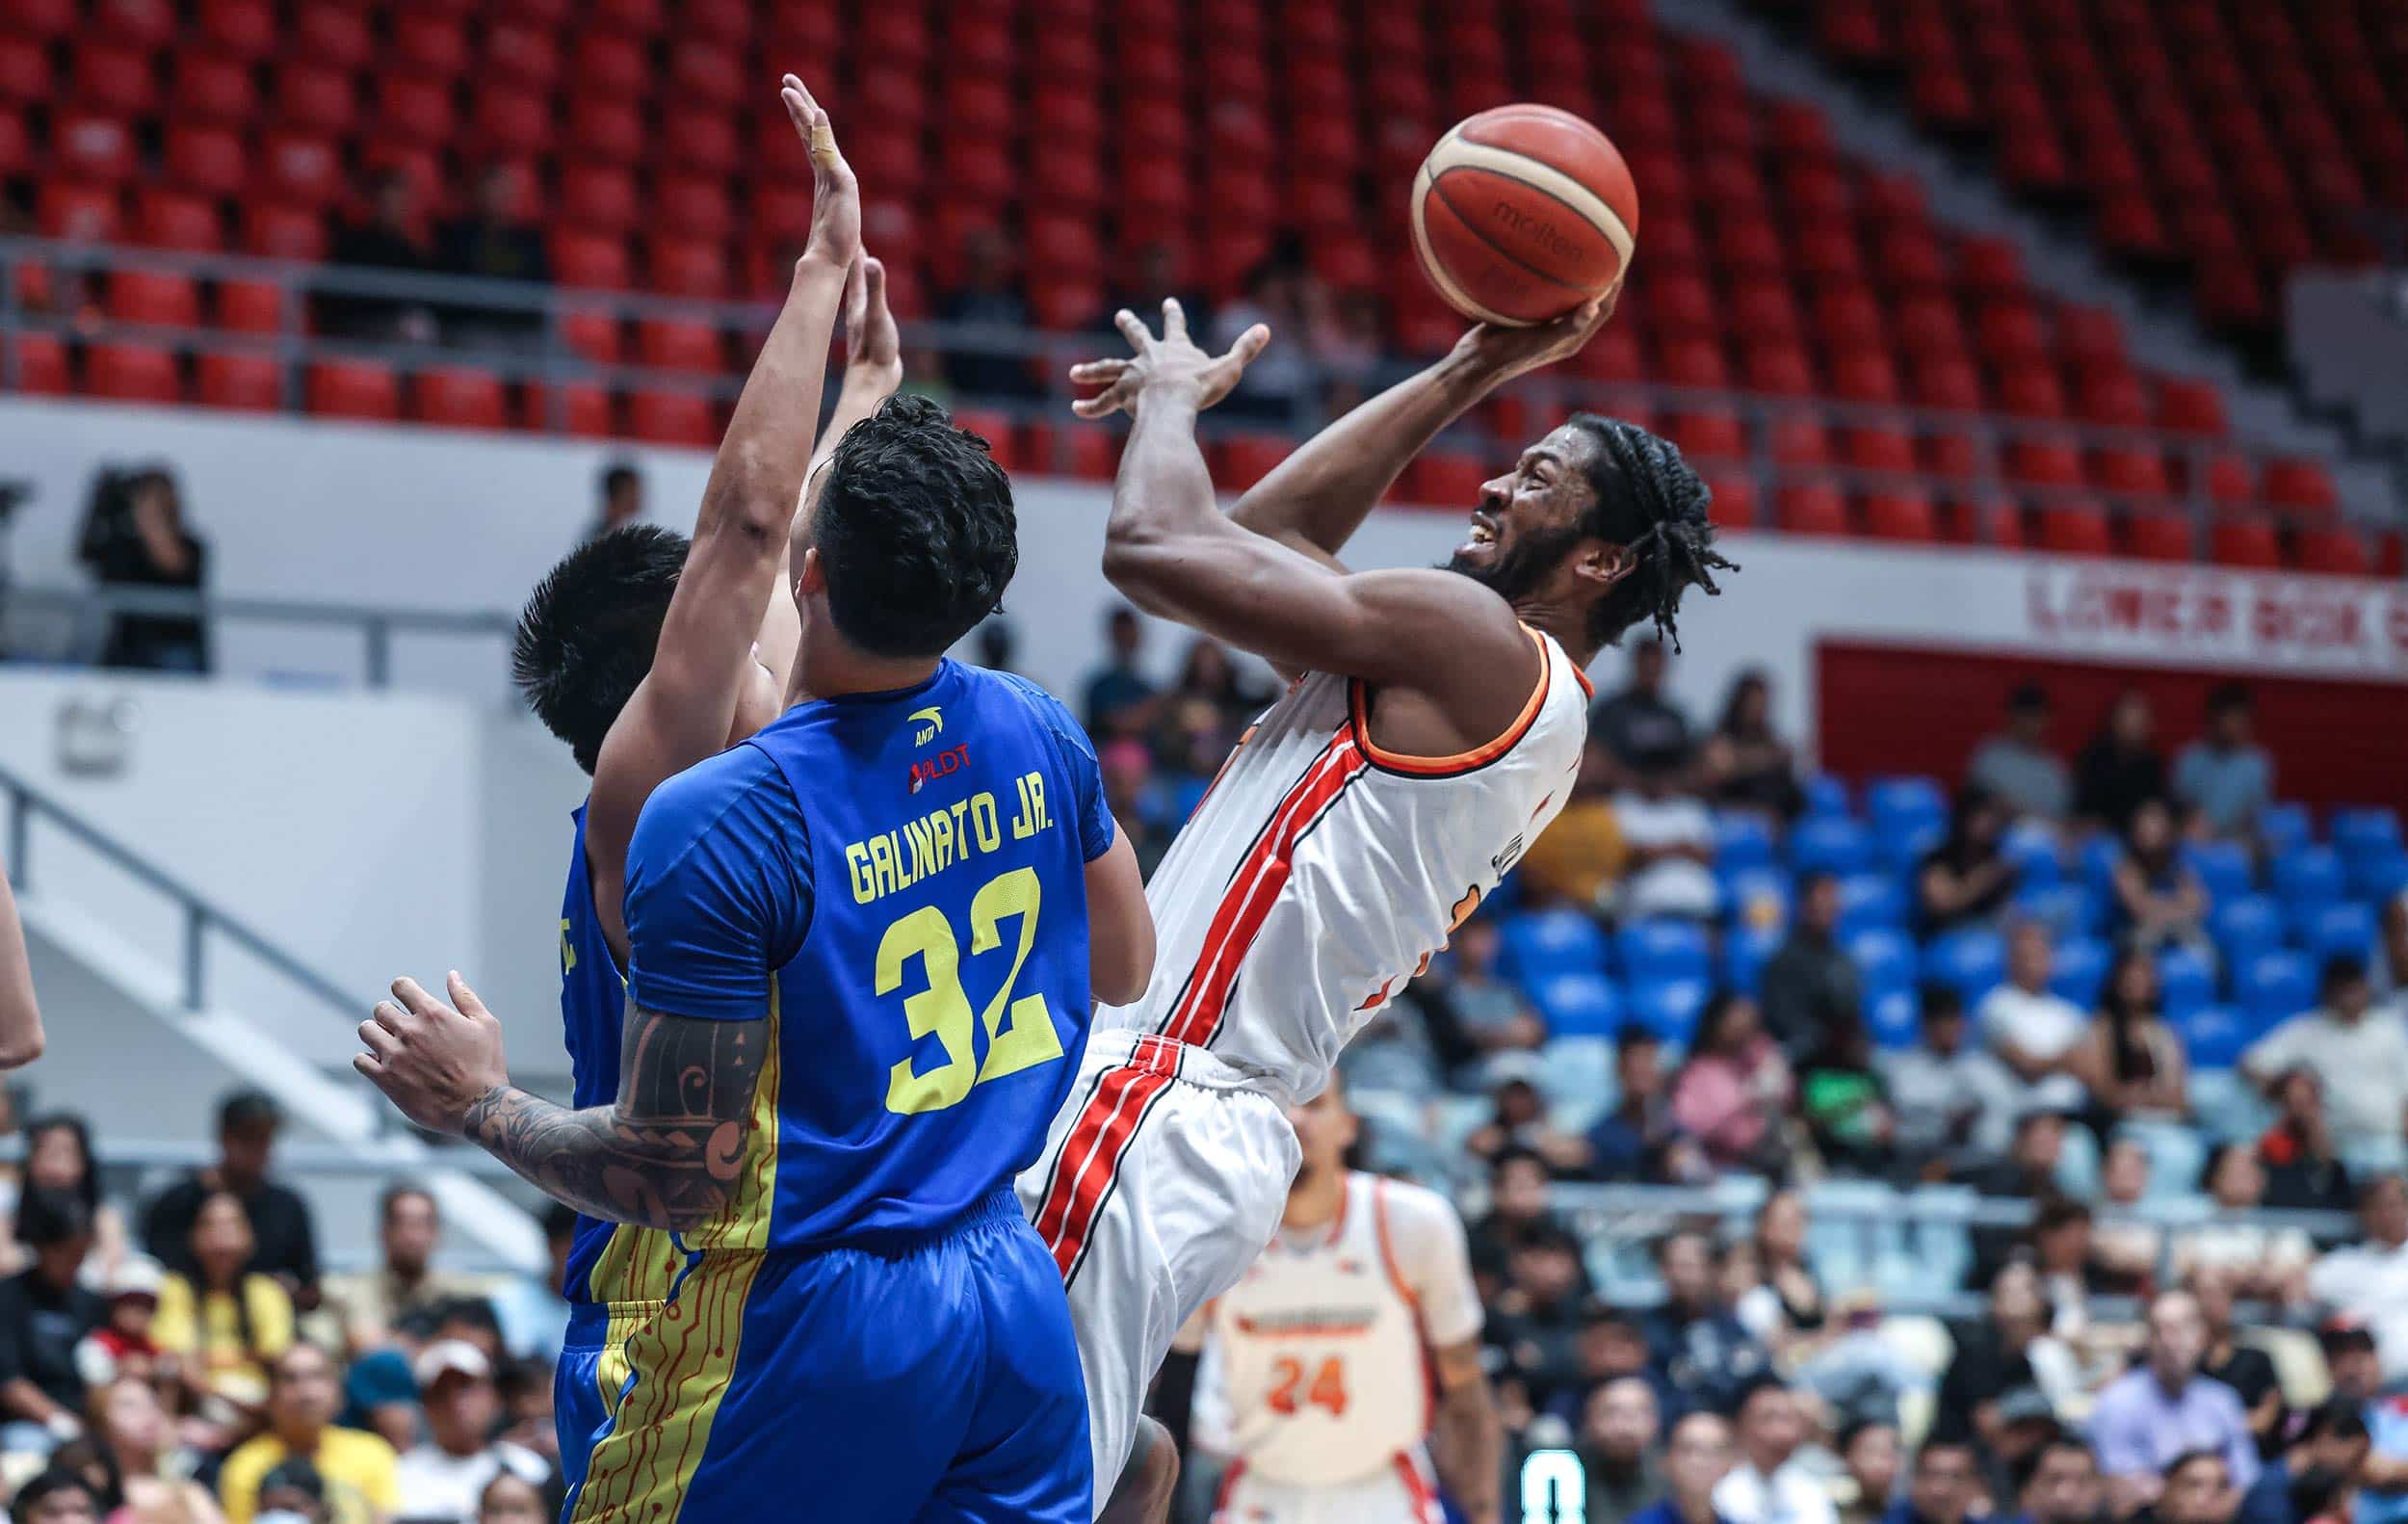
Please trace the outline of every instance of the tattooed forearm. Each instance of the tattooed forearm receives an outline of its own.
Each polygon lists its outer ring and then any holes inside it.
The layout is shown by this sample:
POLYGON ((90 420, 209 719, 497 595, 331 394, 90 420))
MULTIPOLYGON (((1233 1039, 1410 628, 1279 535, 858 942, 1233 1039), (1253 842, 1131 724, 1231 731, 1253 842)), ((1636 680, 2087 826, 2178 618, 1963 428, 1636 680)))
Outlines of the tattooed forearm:
POLYGON ((619 1095, 614 1106, 567 1109, 504 1084, 474 1102, 467 1117, 467 1135, 551 1196, 597 1218, 680 1231, 697 1226, 724 1208, 747 1151, 750 1112, 769 1035, 767 1023, 679 1017, 639 1007, 631 999, 624 1023, 619 1095))

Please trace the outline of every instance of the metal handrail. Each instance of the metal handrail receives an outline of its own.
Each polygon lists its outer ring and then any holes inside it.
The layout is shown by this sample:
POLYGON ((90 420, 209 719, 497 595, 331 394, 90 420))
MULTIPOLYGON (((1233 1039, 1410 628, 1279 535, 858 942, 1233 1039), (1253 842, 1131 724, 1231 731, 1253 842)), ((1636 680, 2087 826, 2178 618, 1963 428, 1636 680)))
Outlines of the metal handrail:
POLYGON ((418 634, 479 638, 508 638, 515 624, 507 613, 468 611, 451 612, 222 595, 196 590, 101 584, 83 589, 0 585, 0 611, 21 608, 81 617, 89 614, 147 616, 275 624, 333 625, 356 630, 364 642, 367 687, 381 689, 390 685, 392 641, 397 634, 418 634))

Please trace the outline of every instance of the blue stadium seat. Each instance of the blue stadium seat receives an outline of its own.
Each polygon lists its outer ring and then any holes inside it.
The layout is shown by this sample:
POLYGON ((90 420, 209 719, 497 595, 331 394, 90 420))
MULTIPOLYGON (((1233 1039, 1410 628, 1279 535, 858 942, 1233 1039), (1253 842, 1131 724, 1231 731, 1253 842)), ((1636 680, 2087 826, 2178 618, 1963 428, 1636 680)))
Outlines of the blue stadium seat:
POLYGON ((1764 967, 1787 934, 1782 928, 1750 926, 1733 930, 1724 937, 1722 962, 1723 980, 1731 986, 1752 995, 1759 991, 1764 967))
POLYGON ((1863 872, 1871 865, 1871 842, 1866 828, 1847 817, 1835 815, 1804 817, 1792 828, 1788 853, 1792 866, 1798 873, 1820 871, 1845 876, 1863 872))
POLYGON ((1506 873, 1496 887, 1482 899, 1479 908, 1480 915, 1494 917, 1519 909, 1524 900, 1523 884, 1516 868, 1506 873))
POLYGON ((1748 812, 1723 812, 1715 819, 1715 862, 1718 867, 1730 869, 1769 867, 1773 863, 1774 850, 1771 829, 1762 817, 1748 812))
POLYGON ((2050 984, 2053 991, 2085 1011, 2094 1009, 2110 961, 2110 951, 2106 943, 2093 938, 2083 937, 2059 942, 2055 948, 2050 984))
POLYGON ((2271 880, 2276 897, 2295 918, 2307 907, 2339 901, 2345 896, 2346 880, 2340 854, 2330 848, 2308 845, 2283 854, 2273 859, 2271 880))
POLYGON ((2376 920, 2374 912, 2367 906, 2353 901, 2306 907, 2292 919, 2296 942, 2320 968, 2326 959, 2339 955, 2367 959, 2374 946, 2376 920))
POLYGON ((2105 922, 2107 899, 2098 889, 2083 883, 2060 882, 2047 888, 2020 890, 2013 902, 2017 913, 2045 923, 2057 937, 2096 935, 2105 922))
POLYGON ((2311 1010, 2317 1000, 2316 967, 2306 955, 2286 949, 2261 953, 2238 968, 2234 982, 2237 1000, 2248 1017, 2265 1026, 2311 1010))
POLYGON ((1165 809, 1165 826, 1174 831, 1192 815, 1209 789, 1210 778, 1186 778, 1177 781, 1169 790, 1165 809))
POLYGON ((2264 1028, 2246 1019, 2237 1009, 2219 1005, 2207 1005, 2178 1012, 2169 1008, 2167 1013, 2170 1024, 2182 1038, 2193 1069, 2226 1068, 2238 1064, 2242 1053, 2264 1028))
POLYGON ((1711 991, 1708 983, 1701 979, 1674 979, 1633 985, 1629 997, 1630 1016, 1667 1043, 1686 1050, 1693 1037, 1699 1013, 1711 991))
POLYGON ((1622 1004, 1615 985, 1600 972, 1590 971, 1564 971, 1526 985, 1532 1004, 1545 1023, 1550 1039, 1576 1038, 1610 1038, 1622 1022, 1622 1004))
POLYGON ((2351 889, 2360 897, 2376 902, 2388 901, 2408 888, 2408 849, 2396 849, 2352 857, 2348 863, 2351 889))
POLYGON ((1788 874, 1774 865, 1730 869, 1718 867, 1716 873, 1727 921, 1733 928, 1753 930, 1781 929, 1790 923, 1792 907, 1792 883, 1788 874))
POLYGON ((1924 951, 1924 976, 1956 987, 1969 1009, 2004 979, 2004 943, 1999 933, 1984 928, 1970 928, 1941 934, 1928 942, 1924 951))
POLYGON ((2183 849, 2183 855, 2199 879, 2213 902, 2251 892, 2254 886, 2254 870, 2248 850, 2238 843, 2223 841, 2190 843, 2183 849))
POLYGON ((1608 962, 1607 936, 1589 917, 1568 907, 1513 914, 1500 919, 1500 968, 1508 977, 1528 986, 1562 973, 1603 973, 1608 962))
POLYGON ((2336 807, 2329 816, 2329 834, 2332 845, 2347 858, 2399 850, 2402 846, 2401 828, 2397 813, 2388 807, 2336 807))
POLYGON ((2213 1004, 2215 993, 2215 970, 2205 956, 2186 947, 2169 947, 2158 957, 2161 1007, 2167 1019, 2172 1022, 2213 1004))
POLYGON ((2226 968, 2239 969, 2260 954, 2279 946, 2283 933, 2281 913, 2273 900, 2257 894, 2215 902, 2210 909, 2209 928, 2226 968))
POLYGON ((1898 930, 1872 927, 1845 938, 1843 945, 1856 966, 1861 985, 1867 992, 1914 987, 1918 974, 1918 955, 1912 939, 1898 930))
POLYGON ((1886 865, 1894 868, 1911 865, 1937 845, 1947 831, 1948 804, 1938 782, 1923 775, 1876 779, 1866 788, 1867 812, 1879 858, 1886 865))
POLYGON ((1877 990, 1868 987, 1862 1001, 1861 1014, 1873 1040, 1880 1048, 1896 1050, 1914 1047, 1920 1038, 1921 1023, 1920 997, 1917 989, 1911 985, 1877 990))
POLYGON ((1615 938, 1619 967, 1632 983, 1677 979, 1703 979, 1711 972, 1711 951, 1704 930, 1690 922, 1663 919, 1641 919, 1622 926, 1615 938))
POLYGON ((2102 832, 2093 835, 2082 842, 2077 853, 2081 881, 2104 893, 2111 892, 2112 872, 2123 855, 2123 849, 2119 840, 2111 834, 2102 832))
POLYGON ((1895 876, 1877 873, 1853 875, 1841 881, 1842 907, 1836 930, 1843 940, 1861 931, 1875 929, 1902 929, 1908 924, 1909 901, 1905 889, 1895 876))
POLYGON ((2052 828, 2035 822, 2020 822, 2007 831, 2001 844, 2002 854, 2017 865, 2019 888, 2028 891, 2055 886, 2063 879, 2063 860, 2059 842, 2052 828))
POLYGON ((2258 816, 2257 832, 2269 854, 2277 854, 2311 844, 2314 838, 2307 806, 2295 802, 2274 801, 2263 807, 2258 816))
POLYGON ((1837 777, 1817 774, 1801 780, 1808 816, 1845 816, 1851 812, 1849 792, 1845 783, 1837 777))

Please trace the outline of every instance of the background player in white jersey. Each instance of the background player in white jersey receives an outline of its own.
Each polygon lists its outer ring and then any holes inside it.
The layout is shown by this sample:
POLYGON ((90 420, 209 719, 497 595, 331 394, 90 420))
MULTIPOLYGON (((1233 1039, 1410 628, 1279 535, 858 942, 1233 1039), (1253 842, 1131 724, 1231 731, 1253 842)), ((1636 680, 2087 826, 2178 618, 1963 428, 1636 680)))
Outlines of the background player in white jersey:
POLYGON ((1585 738, 1585 664, 1642 618, 1669 632, 1683 593, 1730 565, 1713 551, 1707 489, 1671 444, 1629 424, 1583 413, 1535 442, 1482 490, 1468 539, 1444 568, 1348 572, 1334 557, 1406 463, 1444 427, 1505 381, 1578 351, 1610 313, 1610 297, 1547 327, 1474 329, 1439 363, 1356 408, 1292 456, 1223 515, 1194 434, 1199 413, 1226 394, 1269 336, 1259 325, 1219 357, 1195 348, 1176 302, 1166 302, 1162 339, 1126 311, 1116 319, 1135 355, 1075 367, 1073 379, 1105 387, 1080 414, 1132 413, 1104 553, 1105 573, 1135 605, 1264 656, 1297 678, 1243 740, 1147 886, 1161 948, 1144 996, 1098 1014, 1086 1062, 1021 1194, 1065 1277, 1086 1375, 1099 1496, 1120 1475, 1120 1504, 1165 1509, 1174 1463, 1160 1430, 1140 1426, 1142 1393, 1181 1325, 1237 1279, 1276 1228, 1297 1150, 1283 1109, 1320 1093, 1340 1049, 1478 905, 1565 801, 1585 738))
POLYGON ((1346 1161, 1359 1129, 1334 1080, 1317 1098, 1290 1112, 1304 1161, 1289 1192, 1280 1232, 1240 1280, 1183 1333, 1182 1346, 1208 1341, 1229 1415, 1232 1459, 1216 1507, 1215 1524, 1441 1524, 1432 1473, 1474 1524, 1498 1518, 1502 1432, 1480 1358, 1481 1313, 1461 1222, 1444 1196, 1424 1188, 1348 1169, 1346 1161))

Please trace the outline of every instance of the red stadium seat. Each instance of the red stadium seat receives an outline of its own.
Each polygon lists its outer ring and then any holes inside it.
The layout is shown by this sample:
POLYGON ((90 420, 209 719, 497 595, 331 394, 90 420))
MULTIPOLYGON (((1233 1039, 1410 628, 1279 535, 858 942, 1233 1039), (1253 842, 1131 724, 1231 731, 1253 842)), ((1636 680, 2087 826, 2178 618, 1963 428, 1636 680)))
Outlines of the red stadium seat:
POLYGON ((710 399, 688 393, 645 393, 633 394, 628 400, 629 432, 635 438, 651 443, 707 448, 715 444, 719 434, 710 399))
POLYGON ((285 326, 285 291, 273 283, 222 279, 217 284, 214 305, 215 326, 234 331, 271 333, 282 330, 285 326))
POLYGON ((449 142, 454 128, 454 106, 449 83, 407 73, 389 73, 379 77, 374 128, 381 138, 438 146, 449 142))
POLYGON ((294 55, 347 70, 367 66, 376 47, 367 9, 342 0, 303 0, 296 6, 291 18, 289 48, 294 55))
POLYGON ((2282 565, 2280 540, 2274 524, 2267 520, 2252 518, 2224 518, 2212 525, 2210 542, 2212 559, 2219 565, 2251 568, 2275 569, 2282 565))
POLYGON ((649 240, 646 264, 649 288, 668 295, 717 301, 727 293, 727 266, 723 248, 718 243, 697 238, 662 236, 649 240))
POLYGON ((458 17, 441 13, 432 8, 407 6, 394 10, 389 15, 389 46, 397 59, 418 72, 447 81, 466 72, 470 57, 466 31, 458 17))
POLYGON ((235 353, 202 353, 196 360, 196 400, 207 407, 267 411, 279 410, 283 405, 283 377, 277 362, 268 355, 235 353))
POLYGON ((1828 484, 1817 483, 1781 487, 1775 495, 1775 512, 1781 528, 1793 534, 1845 537, 1850 534, 1845 497, 1839 488, 1828 484))
POLYGON ((520 428, 539 432, 553 432, 556 424, 567 434, 584 437, 608 437, 616 434, 612 394, 600 386, 569 382, 557 390, 531 382, 523 388, 517 421, 520 428))
POLYGON ((1676 414, 1670 421, 1666 434, 1688 458, 1738 460, 1747 455, 1745 432, 1741 421, 1734 414, 1718 411, 1692 411, 1676 414))
POLYGON ((637 325, 638 362, 649 368, 716 373, 726 365, 723 341, 719 330, 705 324, 653 320, 637 325))
POLYGON ((92 0, 88 20, 91 32, 141 49, 157 49, 170 42, 178 25, 177 8, 169 0, 92 0))
POLYGON ((555 278, 563 285, 623 290, 632 284, 631 267, 623 241, 615 236, 563 230, 555 232, 550 241, 550 251, 555 278))
POLYGON ((2159 381, 2158 388, 2158 425, 2170 431, 2221 436, 2228 431, 2220 392, 2210 382, 2169 378, 2159 381))
POLYGON ((351 133, 359 117, 353 73, 349 67, 296 58, 287 60, 275 71, 269 97, 275 101, 277 118, 287 127, 307 133, 338 135, 351 133))
POLYGON ((134 270, 118 270, 108 275, 105 311, 110 319, 118 323, 183 328, 196 327, 199 322, 199 296, 193 279, 180 275, 134 270))
POLYGON ((641 44, 628 37, 610 31, 589 31, 580 35, 572 49, 567 75, 578 83, 580 90, 610 97, 641 101, 650 93, 653 73, 641 44))
POLYGON ((955 427, 976 434, 987 441, 990 457, 1008 472, 1019 469, 1021 462, 1017 447, 1015 425, 1010 415, 1000 409, 973 407, 957 407, 952 413, 955 427))
POLYGON ((490 373, 464 367, 448 366, 427 370, 412 377, 409 384, 410 416, 414 421, 468 429, 500 429, 506 425, 505 392, 501 380, 490 373))
POLYGON ((275 48, 280 33, 272 0, 197 0, 196 22, 196 33, 215 46, 241 57, 254 59, 266 56, 275 48))
POLYGON ((1483 486, 1491 474, 1482 457, 1476 455, 1445 451, 1430 451, 1418 458, 1407 471, 1406 500, 1427 507, 1469 510, 1480 503, 1483 486))
POLYGON ((207 198, 155 186, 145 186, 137 191, 135 218, 136 238, 148 246, 196 252, 212 252, 223 248, 223 232, 216 206, 207 198))
MULTIPOLYGON (((561 64, 557 33, 549 29, 505 18, 493 20, 484 31, 481 74, 494 76, 496 85, 505 79, 535 92, 549 92, 560 76, 561 64)), ((504 92, 490 89, 478 92, 478 105, 482 108, 486 97, 504 92)))
POLYGON ((1743 471, 1722 468, 1701 473, 1710 491, 1709 513, 1711 521, 1719 529, 1753 529, 1759 524, 1761 506, 1755 479, 1743 471))
POLYGON ((263 192, 275 199, 301 206, 325 206, 346 190, 342 174, 341 155, 334 144, 324 138, 286 132, 273 133, 263 142, 259 157, 259 173, 263 192))
POLYGON ((321 416, 388 422, 399 417, 399 381, 394 372, 384 365, 365 360, 345 359, 315 362, 309 367, 305 383, 306 410, 321 416))
POLYGON ((1940 539, 1939 517, 1930 500, 1920 493, 1889 491, 1866 495, 1860 508, 1867 534, 1874 538, 1916 542, 1932 542, 1940 539))
POLYGON ((602 162, 570 162, 562 167, 557 216, 564 224, 615 234, 630 231, 643 216, 633 176, 622 169, 602 162))
POLYGON ((85 389, 93 395, 114 400, 171 405, 182 400, 182 385, 177 357, 169 351, 129 344, 93 345, 85 355, 85 389))
POLYGON ((70 391, 67 357, 65 345, 56 335, 20 331, 11 336, 0 335, 0 343, 13 349, 16 374, 14 390, 30 395, 65 395, 70 391))
POLYGON ((2041 548, 2055 553, 2104 557, 2113 554, 2112 539, 2107 515, 2095 506, 2052 506, 2041 509, 2037 514, 2041 548))
POLYGON ((1250 488, 1281 462, 1294 448, 1295 441, 1279 435, 1233 434, 1218 441, 1216 450, 1215 482, 1224 491, 1241 492, 1250 488))
POLYGON ((135 116, 155 112, 159 105, 157 81, 148 51, 120 41, 92 41, 81 42, 74 51, 71 74, 73 97, 79 104, 101 111, 135 116))
POLYGON ((324 259, 328 243, 325 220, 314 211, 270 203, 252 202, 244 207, 244 250, 261 257, 314 263, 324 259))
POLYGON ((23 35, 43 39, 63 37, 76 27, 80 20, 76 0, 14 0, 5 11, 0 11, 0 23, 23 35))
POLYGON ((2154 450, 2143 447, 2117 446, 2098 449, 2090 456, 2088 476, 2092 485, 2107 492, 2121 496, 2153 497, 2168 495, 2172 487, 2161 457, 2154 450))
POLYGON ((230 128, 206 123, 178 121, 168 124, 164 137, 165 179, 189 190, 216 195, 233 195, 243 190, 249 178, 249 168, 242 137, 230 128))
POLYGON ((37 204, 36 228, 43 237, 75 242, 115 242, 120 230, 119 196, 115 188, 53 181, 41 187, 37 204))
POLYGON ((134 176, 138 166, 132 126, 119 117, 79 109, 59 112, 51 126, 52 155, 60 171, 82 181, 117 184, 134 176))
POLYGON ((2318 462, 2296 458, 2279 458, 2267 462, 2263 483, 2263 491, 2267 501, 2280 507, 2315 512, 2331 512, 2339 507, 2339 499, 2330 474, 2318 462))
POLYGON ((2171 513, 2140 512, 2128 516, 2124 525, 2123 547, 2125 555, 2138 559, 2164 562, 2187 562, 2196 558, 2192 526, 2186 518, 2171 513))
POLYGON ((2301 570, 2317 573, 2365 577, 2374 574, 2374 566, 2364 540, 2356 532, 2339 528, 2312 527, 2299 531, 2296 544, 2297 562, 2301 570))

